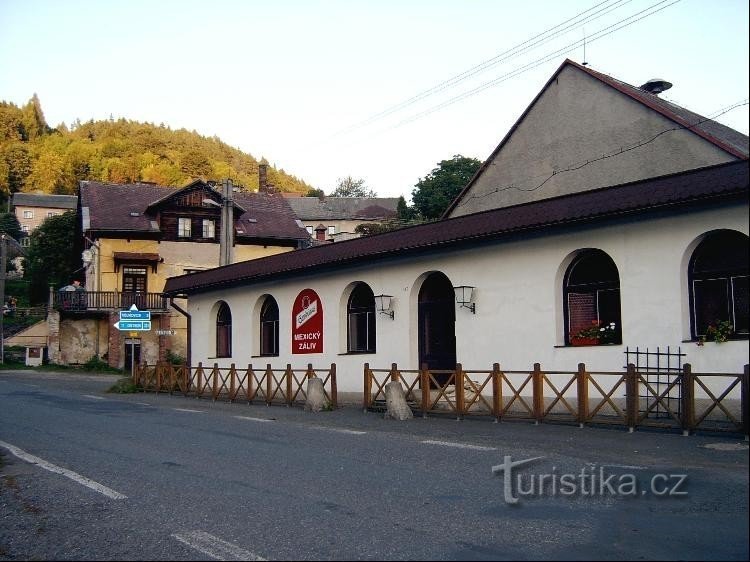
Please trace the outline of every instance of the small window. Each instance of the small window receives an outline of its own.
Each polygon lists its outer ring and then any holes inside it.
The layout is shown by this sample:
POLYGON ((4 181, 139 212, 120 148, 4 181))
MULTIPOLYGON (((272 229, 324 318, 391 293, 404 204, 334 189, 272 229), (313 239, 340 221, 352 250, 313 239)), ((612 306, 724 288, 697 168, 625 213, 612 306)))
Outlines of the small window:
POLYGON ((305 227, 309 235, 312 236, 313 234, 313 226, 310 225, 305 227))
POLYGON ((191 218, 180 217, 178 220, 178 238, 191 238, 191 218))
POLYGON ((29 233, 30 231, 30 226, 28 225, 22 225, 21 228, 22 232, 29 233))
POLYGON ((24 212, 23 210, 23 218, 28 219, 33 219, 34 217, 33 211, 29 210, 25 210, 24 212))
POLYGON ((329 236, 337 234, 336 233, 336 227, 333 225, 329 225, 327 228, 327 232, 329 236))
POLYGON ((215 238, 215 221, 211 219, 203 219, 202 223, 203 237, 204 238, 212 239, 215 238))
POLYGON ((58 213, 52 211, 48 211, 50 212, 47 212, 47 218, 49 218, 57 215, 58 213))
POLYGON ((260 317, 260 354, 263 356, 278 356, 279 352, 278 342, 279 336, 279 311, 277 303, 273 297, 267 297, 262 307, 260 317))
POLYGON ((228 305, 222 301, 217 314, 216 327, 216 357, 231 357, 232 323, 231 312, 228 305))
POLYGON ((26 236, 26 237, 21 238, 20 242, 22 247, 29 247, 30 245, 30 237, 26 236))

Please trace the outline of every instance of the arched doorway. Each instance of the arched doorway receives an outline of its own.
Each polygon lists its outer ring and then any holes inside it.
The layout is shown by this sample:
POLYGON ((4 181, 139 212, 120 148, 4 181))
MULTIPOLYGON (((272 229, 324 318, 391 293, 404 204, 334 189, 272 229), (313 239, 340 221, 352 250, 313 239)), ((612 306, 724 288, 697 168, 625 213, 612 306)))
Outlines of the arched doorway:
POLYGON ((424 363, 431 370, 455 369, 456 361, 455 315, 454 291, 451 282, 444 274, 437 272, 429 275, 421 286, 418 297, 419 347, 419 360, 420 368, 424 363))

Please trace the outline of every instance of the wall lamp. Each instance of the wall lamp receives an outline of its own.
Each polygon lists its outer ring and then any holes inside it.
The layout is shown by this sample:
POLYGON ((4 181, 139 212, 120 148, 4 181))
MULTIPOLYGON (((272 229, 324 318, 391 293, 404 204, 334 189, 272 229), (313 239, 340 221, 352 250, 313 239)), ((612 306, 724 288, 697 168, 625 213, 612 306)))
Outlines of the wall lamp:
POLYGON ((471 286, 455 286, 454 289, 456 301, 460 306, 470 309, 474 315, 476 312, 476 305, 472 302, 474 294, 475 287, 471 286))
POLYGON ((394 319, 394 312, 395 311, 391 310, 392 300, 393 297, 390 295, 381 294, 374 296, 377 311, 385 315, 390 316, 391 319, 394 319))

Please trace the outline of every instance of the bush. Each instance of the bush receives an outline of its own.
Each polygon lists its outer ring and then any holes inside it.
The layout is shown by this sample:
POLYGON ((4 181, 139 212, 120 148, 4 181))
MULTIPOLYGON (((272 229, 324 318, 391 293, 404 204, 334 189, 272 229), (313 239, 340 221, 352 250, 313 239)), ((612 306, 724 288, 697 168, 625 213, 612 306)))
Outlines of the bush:
POLYGON ((119 380, 106 391, 112 393, 135 393, 140 391, 140 388, 134 383, 130 377, 124 377, 119 380))
POLYGON ((119 369, 115 369, 111 367, 104 361, 100 358, 98 356, 94 355, 87 361, 82 365, 82 369, 87 371, 108 372, 123 372, 119 369))
POLYGON ((186 359, 178 354, 173 353, 171 350, 167 349, 166 352, 166 356, 167 362, 173 365, 186 365, 186 359))

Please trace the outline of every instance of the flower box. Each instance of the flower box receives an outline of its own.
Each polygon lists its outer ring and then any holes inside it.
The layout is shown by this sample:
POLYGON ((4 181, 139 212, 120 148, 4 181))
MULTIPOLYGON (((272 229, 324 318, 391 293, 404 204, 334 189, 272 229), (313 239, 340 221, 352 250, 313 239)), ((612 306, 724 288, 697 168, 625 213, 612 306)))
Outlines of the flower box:
POLYGON ((594 337, 572 336, 571 339, 571 345, 576 346, 588 346, 599 345, 599 339, 594 337))

